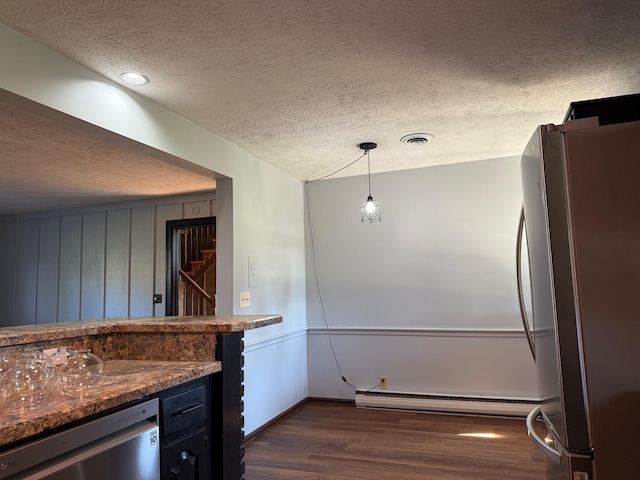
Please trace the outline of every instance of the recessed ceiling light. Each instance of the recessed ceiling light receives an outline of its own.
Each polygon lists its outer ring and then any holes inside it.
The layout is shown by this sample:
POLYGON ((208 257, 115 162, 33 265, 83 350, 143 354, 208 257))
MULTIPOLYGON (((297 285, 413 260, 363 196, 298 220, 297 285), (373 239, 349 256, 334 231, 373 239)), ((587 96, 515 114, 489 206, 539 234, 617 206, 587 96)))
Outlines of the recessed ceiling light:
POLYGON ((434 140, 434 135, 427 133, 416 133, 412 134, 406 135, 399 140, 403 143, 411 145, 425 145, 429 143, 434 140))
POLYGON ((120 79, 125 83, 131 85, 136 85, 136 86, 148 84, 149 80, 146 76, 136 73, 127 72, 129 73, 124 73, 120 75, 120 79))

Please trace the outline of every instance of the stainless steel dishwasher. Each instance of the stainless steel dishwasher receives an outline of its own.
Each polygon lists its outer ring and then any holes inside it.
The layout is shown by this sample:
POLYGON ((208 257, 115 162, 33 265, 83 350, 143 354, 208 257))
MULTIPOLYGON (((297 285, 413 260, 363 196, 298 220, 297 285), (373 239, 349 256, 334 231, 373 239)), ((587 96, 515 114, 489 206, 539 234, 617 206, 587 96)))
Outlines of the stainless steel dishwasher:
POLYGON ((158 399, 153 399, 51 435, 0 454, 0 479, 43 480, 111 480, 116 479, 159 480, 159 447, 160 441, 158 421, 158 399))

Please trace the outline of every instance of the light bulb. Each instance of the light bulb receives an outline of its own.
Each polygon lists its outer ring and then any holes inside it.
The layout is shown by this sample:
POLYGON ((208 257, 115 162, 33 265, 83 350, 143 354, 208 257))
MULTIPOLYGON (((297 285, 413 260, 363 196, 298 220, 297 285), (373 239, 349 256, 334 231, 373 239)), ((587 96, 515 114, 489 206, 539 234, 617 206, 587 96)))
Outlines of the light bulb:
POLYGON ((137 73, 130 72, 128 73, 124 73, 120 75, 121 80, 125 83, 138 86, 143 85, 149 83, 149 79, 145 76, 137 73))
POLYGON ((369 199, 366 203, 365 209, 367 213, 373 213, 375 210, 375 205, 372 199, 370 201, 369 199))

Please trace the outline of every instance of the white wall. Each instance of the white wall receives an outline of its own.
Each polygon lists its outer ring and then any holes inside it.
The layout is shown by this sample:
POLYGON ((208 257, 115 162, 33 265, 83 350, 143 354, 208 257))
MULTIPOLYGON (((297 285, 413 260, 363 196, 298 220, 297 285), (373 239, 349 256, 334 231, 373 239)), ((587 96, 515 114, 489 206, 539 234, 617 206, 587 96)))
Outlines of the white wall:
POLYGON ((234 153, 233 207, 234 215, 233 229, 234 289, 234 314, 281 313, 284 323, 245 332, 245 397, 245 433, 251 432, 306 397, 307 374, 306 355, 306 320, 303 187, 301 182, 285 175, 274 168, 237 149, 234 153), (251 292, 251 307, 240 309, 238 305, 238 292, 251 292), (256 286, 249 286, 248 260, 251 255, 256 264, 256 286))
POLYGON ((179 116, 18 33, 0 24, 0 88, 34 101, 117 135, 103 137, 185 168, 207 168, 217 177, 216 197, 218 249, 218 310, 220 314, 283 313, 284 323, 247 333, 246 385, 245 408, 247 433, 304 398, 306 394, 306 362, 304 268, 303 190, 299 182, 250 155, 231 143, 179 116), (252 289, 252 307, 240 311, 238 299, 240 291, 246 291, 247 255, 255 255, 259 260, 260 283, 252 289), (279 381, 259 381, 271 377, 279 381))
POLYGON ((515 282, 515 240, 521 197, 518 158, 506 158, 380 174, 372 176, 372 194, 382 207, 382 223, 361 224, 358 209, 367 196, 366 176, 326 180, 308 184, 308 196, 318 279, 329 331, 325 327, 313 272, 313 257, 307 254, 309 396, 353 399, 353 392, 340 378, 329 344, 331 340, 344 376, 359 389, 367 389, 376 385, 380 376, 388 376, 388 390, 409 392, 535 398, 537 394, 534 365, 521 327, 515 282))

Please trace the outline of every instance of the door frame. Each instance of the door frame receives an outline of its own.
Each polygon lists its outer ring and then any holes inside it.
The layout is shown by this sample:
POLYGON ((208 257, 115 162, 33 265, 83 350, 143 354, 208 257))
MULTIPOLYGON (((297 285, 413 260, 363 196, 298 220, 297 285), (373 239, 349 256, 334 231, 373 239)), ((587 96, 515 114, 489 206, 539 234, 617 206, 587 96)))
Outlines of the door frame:
POLYGON ((212 225, 216 228, 216 216, 211 217, 202 217, 196 218, 166 221, 166 299, 165 316, 175 316, 174 309, 178 303, 179 283, 179 273, 180 263, 178 252, 178 229, 208 225, 212 225))

